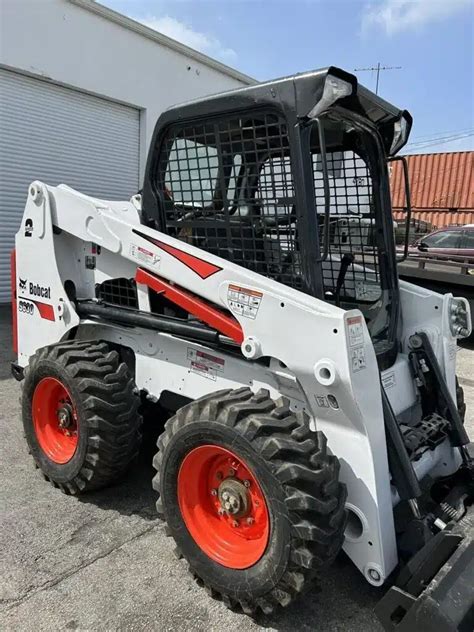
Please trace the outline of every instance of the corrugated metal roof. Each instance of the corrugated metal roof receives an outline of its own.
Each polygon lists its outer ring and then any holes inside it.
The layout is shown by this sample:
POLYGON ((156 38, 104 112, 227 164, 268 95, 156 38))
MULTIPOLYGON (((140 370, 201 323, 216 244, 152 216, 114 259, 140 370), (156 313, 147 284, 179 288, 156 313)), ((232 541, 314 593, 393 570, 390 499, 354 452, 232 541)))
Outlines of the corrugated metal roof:
MULTIPOLYGON (((435 228, 441 228, 452 225, 457 225, 474 224, 474 211, 444 211, 428 210, 426 211, 415 211, 411 214, 413 219, 420 220, 430 223, 435 228)), ((393 210, 393 216, 396 221, 404 221, 406 217, 405 211, 393 210)))
MULTIPOLYGON (((412 155, 407 157, 410 178, 412 209, 474 209, 474 151, 465 152, 458 152, 412 155)), ((401 164, 396 161, 391 165, 391 177, 392 205, 394 209, 403 208, 405 204, 404 183, 401 164)))

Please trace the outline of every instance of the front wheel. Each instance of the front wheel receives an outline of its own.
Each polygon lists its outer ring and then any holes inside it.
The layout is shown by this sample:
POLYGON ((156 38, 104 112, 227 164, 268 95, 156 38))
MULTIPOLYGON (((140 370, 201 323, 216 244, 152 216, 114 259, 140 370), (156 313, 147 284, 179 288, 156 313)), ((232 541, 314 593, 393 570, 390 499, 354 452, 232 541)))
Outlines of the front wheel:
POLYGON ((47 479, 66 493, 77 494, 100 488, 117 481, 137 454, 140 443, 141 418, 138 412, 139 396, 132 376, 116 351, 110 349, 105 342, 95 342, 67 341, 39 349, 31 358, 25 373, 22 392, 22 412, 25 435, 31 453, 38 467, 47 479))
POLYGON ((310 584, 317 574, 334 560, 343 543, 345 522, 345 487, 338 482, 339 464, 336 458, 328 454, 324 434, 310 431, 308 415, 290 412, 287 400, 273 401, 266 390, 255 394, 248 388, 213 393, 183 407, 167 422, 165 431, 159 438, 154 464, 157 472, 152 485, 161 494, 157 504, 159 514, 164 518, 181 554, 188 560, 191 570, 211 591, 220 595, 229 606, 240 605, 247 614, 259 609, 269 614, 276 605, 287 605, 310 584))

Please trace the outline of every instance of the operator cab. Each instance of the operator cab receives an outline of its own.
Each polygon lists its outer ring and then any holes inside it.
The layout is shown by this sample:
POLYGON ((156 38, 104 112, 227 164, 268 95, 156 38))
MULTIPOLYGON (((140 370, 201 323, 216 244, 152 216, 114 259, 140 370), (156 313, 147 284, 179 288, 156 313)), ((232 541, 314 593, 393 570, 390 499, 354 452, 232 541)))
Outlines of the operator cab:
POLYGON ((387 162, 406 142, 411 124, 411 115, 390 105, 358 84, 355 77, 334 67, 236 90, 172 108, 160 117, 155 130, 147 166, 143 195, 144 221, 161 231, 284 284, 346 309, 358 308, 364 314, 382 369, 392 363, 397 351, 396 338, 399 308, 395 250, 387 162))

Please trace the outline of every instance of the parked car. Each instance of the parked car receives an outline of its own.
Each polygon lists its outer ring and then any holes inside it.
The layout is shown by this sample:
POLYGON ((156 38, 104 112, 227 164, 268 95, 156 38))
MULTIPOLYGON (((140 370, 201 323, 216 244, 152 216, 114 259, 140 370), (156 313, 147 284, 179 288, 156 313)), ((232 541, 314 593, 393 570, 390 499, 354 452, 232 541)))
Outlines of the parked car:
POLYGON ((410 256, 420 256, 427 257, 434 256, 438 257, 443 256, 450 259, 469 258, 474 258, 474 225, 467 225, 465 226, 452 226, 437 230, 417 240, 409 249, 410 256))

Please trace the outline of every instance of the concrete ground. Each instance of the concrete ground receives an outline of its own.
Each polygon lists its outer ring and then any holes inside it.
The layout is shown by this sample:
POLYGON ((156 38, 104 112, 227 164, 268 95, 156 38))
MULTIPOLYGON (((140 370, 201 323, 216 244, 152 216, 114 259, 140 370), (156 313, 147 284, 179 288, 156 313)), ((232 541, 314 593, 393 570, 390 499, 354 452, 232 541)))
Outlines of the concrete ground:
MULTIPOLYGON (((80 498, 66 496, 43 480, 35 470, 22 436, 19 402, 19 385, 10 377, 11 347, 9 313, 4 307, 0 312, 0 475, 1 486, 0 567, 2 577, 0 591, 0 629, 5 630, 159 630, 222 630, 236 628, 244 630, 313 631, 369 631, 381 629, 373 615, 373 607, 382 594, 378 589, 371 588, 342 553, 324 579, 322 590, 310 593, 302 600, 270 617, 262 617, 256 620, 230 611, 221 603, 213 600, 192 580, 183 563, 174 558, 172 540, 165 536, 155 516, 154 495, 150 487, 152 473, 149 454, 144 457, 124 482, 112 488, 80 498)), ((470 432, 474 437, 474 344, 459 350, 458 372, 466 394, 470 432)))

